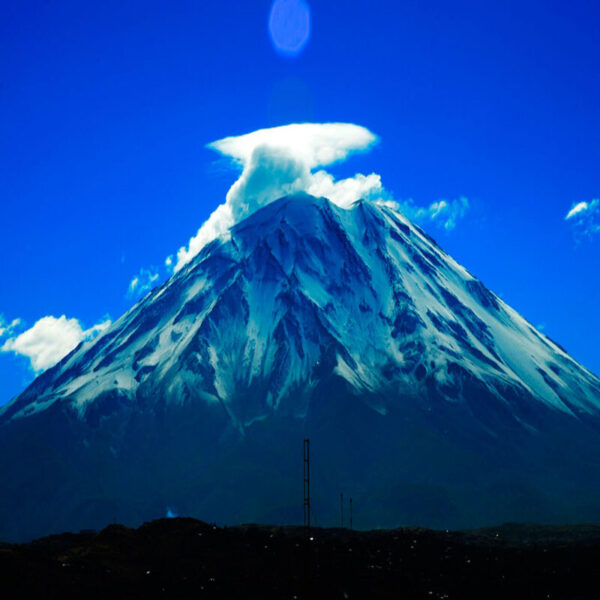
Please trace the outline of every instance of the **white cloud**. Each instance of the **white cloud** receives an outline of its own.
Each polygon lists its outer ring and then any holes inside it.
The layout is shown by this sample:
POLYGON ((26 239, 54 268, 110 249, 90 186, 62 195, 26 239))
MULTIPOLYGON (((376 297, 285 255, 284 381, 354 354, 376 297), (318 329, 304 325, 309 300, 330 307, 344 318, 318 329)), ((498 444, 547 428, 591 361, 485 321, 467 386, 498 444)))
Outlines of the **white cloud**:
POLYGON ((584 213, 588 210, 589 206, 587 202, 579 202, 581 203, 574 204, 570 210, 565 217, 565 220, 569 220, 575 217, 584 213))
POLYGON ((207 145, 223 155, 231 157, 244 166, 249 163, 256 148, 267 146, 273 148, 288 150, 287 154, 291 155, 309 169, 332 164, 346 159, 351 153, 367 149, 377 141, 377 137, 367 129, 361 126, 345 123, 303 123, 263 129, 244 135, 225 138, 207 145))
POLYGON ((362 175, 335 183, 332 176, 323 171, 312 173, 313 169, 344 160, 352 153, 366 150, 377 142, 377 137, 367 129, 358 125, 343 123, 328 123, 322 124, 304 123, 259 130, 245 135, 225 138, 212 143, 207 146, 232 159, 242 169, 242 173, 227 193, 226 201, 215 210, 190 241, 187 247, 180 248, 174 270, 178 270, 199 252, 206 243, 227 232, 230 227, 261 207, 284 195, 305 191, 315 194, 321 189, 328 189, 334 196, 331 200, 346 203, 351 196, 358 200, 357 191, 371 185, 381 185, 377 175, 367 176, 362 175), (356 183, 351 182, 358 177, 356 183))
POLYGON ((312 176, 312 180, 306 191, 310 194, 314 196, 327 198, 339 206, 348 207, 354 202, 360 199, 375 200, 380 200, 386 194, 381 182, 380 175, 373 173, 367 176, 359 173, 352 177, 336 181, 332 175, 321 169, 312 176))
POLYGON ((129 285, 127 293, 128 297, 140 297, 150 290, 159 277, 158 273, 153 272, 149 269, 141 268, 139 273, 135 276, 134 276, 129 285))
POLYGON ((600 233, 600 199, 594 199, 589 202, 581 202, 573 204, 564 219, 571 222, 577 235, 590 236, 600 233))
POLYGON ((457 220, 464 217, 469 208, 469 200, 465 197, 461 197, 450 201, 441 200, 430 205, 429 210, 429 219, 438 223, 446 230, 451 230, 455 228, 457 220))
POLYGON ((366 128, 349 123, 304 123, 259 130, 245 135, 225 138, 212 143, 208 147, 231 159, 241 170, 241 174, 228 191, 225 203, 219 205, 186 246, 179 248, 174 266, 170 256, 166 261, 167 270, 177 271, 197 254, 206 244, 219 236, 227 235, 229 228, 261 207, 283 196, 302 191, 315 196, 323 196, 345 208, 360 198, 378 202, 389 202, 415 220, 427 220, 451 231, 470 207, 465 197, 450 201, 442 200, 433 203, 428 207, 417 207, 412 201, 395 203, 382 184, 380 175, 373 173, 366 175, 359 173, 349 178, 337 180, 325 170, 314 170, 346 159, 353 153, 366 151, 376 143, 378 138, 366 128))
POLYGON ((21 321, 19 318, 17 318, 10 322, 5 321, 4 317, 0 314, 0 338, 8 335, 12 335, 15 329, 20 325, 21 321))
POLYGON ((449 231, 455 228, 458 220, 464 217, 469 209, 469 200, 465 197, 461 197, 450 201, 443 199, 431 203, 428 207, 417 206, 412 199, 405 201, 399 202, 388 200, 384 201, 383 203, 392 207, 406 215, 411 220, 422 223, 429 222, 449 231))
POLYGON ((93 337, 108 327, 111 323, 110 318, 84 331, 79 321, 75 318, 67 319, 64 314, 60 317, 47 316, 40 319, 29 329, 14 337, 8 338, 0 349, 3 352, 11 352, 29 358, 32 370, 39 373, 54 365, 71 351, 82 341, 93 337))

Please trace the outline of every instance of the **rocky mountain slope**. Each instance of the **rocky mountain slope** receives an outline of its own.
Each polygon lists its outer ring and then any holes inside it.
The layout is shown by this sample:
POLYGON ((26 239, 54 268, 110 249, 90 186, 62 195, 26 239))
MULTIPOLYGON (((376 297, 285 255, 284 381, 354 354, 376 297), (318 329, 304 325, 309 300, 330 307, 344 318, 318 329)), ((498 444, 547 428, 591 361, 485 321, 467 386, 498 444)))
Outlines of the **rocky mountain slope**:
POLYGON ((0 537, 19 539, 75 526, 101 526, 114 518, 131 524, 163 514, 167 506, 209 520, 298 522, 302 514, 302 438, 311 436, 314 458, 315 517, 326 521, 334 516, 340 490, 359 499, 365 526, 419 525, 469 527, 509 520, 566 521, 600 517, 600 381, 514 311, 438 247, 430 237, 391 208, 362 201, 345 210, 324 199, 301 195, 282 199, 264 207, 207 246, 175 276, 151 292, 96 339, 81 345, 0 411, 0 478, 6 490, 0 499, 0 537))

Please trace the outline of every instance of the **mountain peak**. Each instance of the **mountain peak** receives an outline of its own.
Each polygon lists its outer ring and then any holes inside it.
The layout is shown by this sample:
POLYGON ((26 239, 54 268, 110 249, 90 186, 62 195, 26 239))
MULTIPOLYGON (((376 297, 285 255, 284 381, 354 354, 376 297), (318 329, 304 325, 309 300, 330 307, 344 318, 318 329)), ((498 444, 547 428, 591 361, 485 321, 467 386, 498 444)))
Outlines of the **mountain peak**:
MULTIPOLYGON (((360 200, 347 209, 307 194, 297 194, 274 201, 232 228, 228 236, 208 245, 188 267, 147 296, 94 342, 83 346, 43 377, 50 383, 41 393, 34 382, 35 400, 27 401, 18 415, 45 408, 55 401, 65 402, 83 414, 98 395, 114 390, 134 401, 139 390, 164 386, 168 377, 169 398, 176 403, 191 393, 187 381, 200 374, 193 388, 226 404, 260 380, 265 390, 269 410, 275 409, 291 388, 314 385, 313 372, 315 364, 330 364, 330 374, 344 378, 355 392, 383 392, 392 384, 419 396, 432 387, 457 401, 463 401, 463 382, 466 373, 504 403, 506 388, 519 397, 529 397, 566 413, 598 412, 597 380, 545 338, 443 252, 433 240, 389 207, 360 200), (514 355, 517 343, 528 350, 514 355)), ((30 395, 27 390, 16 403, 21 406, 30 395)), ((231 417, 243 428, 243 423, 232 408, 231 417)), ((3 413, 14 413, 9 405, 3 413)))
MULTIPOLYGON (((164 445, 162 427, 177 427, 167 435, 183 438, 175 453, 208 451, 205 467, 215 476, 220 457, 205 446, 205 441, 227 453, 249 438, 263 444, 260 432, 275 426, 284 448, 286 427, 301 437, 312 431, 331 450, 327 432, 342 425, 362 444, 375 435, 406 459, 394 432, 403 430, 408 441, 418 429, 428 442, 414 440, 421 460, 449 435, 454 449, 470 444, 489 453, 501 439, 515 439, 526 445, 533 439, 553 439, 548 428, 590 427, 600 416, 600 382, 448 256, 429 236, 391 208, 362 200, 345 209, 327 200, 303 194, 279 199, 255 212, 205 248, 187 265, 143 299, 93 341, 85 343, 44 374, 0 412, 0 426, 14 432, 50 422, 55 429, 68 428, 72 445, 94 448, 89 459, 126 453, 130 460, 148 460, 141 430, 153 431, 155 443, 164 445), (356 433, 363 423, 374 432, 356 433), (188 431, 188 423, 195 423, 196 432, 188 431), (196 439, 200 430, 207 440, 196 439)), ((444 460, 437 457, 435 481, 441 486, 444 460)), ((523 461, 520 449, 510 460, 523 461)), ((393 468, 385 474, 394 480, 393 468)))

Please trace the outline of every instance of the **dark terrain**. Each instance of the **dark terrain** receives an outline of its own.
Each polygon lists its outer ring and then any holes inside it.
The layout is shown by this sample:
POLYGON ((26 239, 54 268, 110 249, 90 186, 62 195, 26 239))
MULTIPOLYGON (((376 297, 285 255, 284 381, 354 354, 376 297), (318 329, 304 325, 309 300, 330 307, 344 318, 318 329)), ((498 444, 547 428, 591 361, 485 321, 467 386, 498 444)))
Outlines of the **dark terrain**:
POLYGON ((0 589, 4 598, 227 598, 295 599, 310 598, 345 599, 361 598, 516 599, 565 599, 600 598, 600 526, 584 525, 565 527, 526 525, 509 525, 468 532, 446 532, 414 528, 368 531, 315 528, 307 539, 303 528, 247 525, 223 528, 188 518, 154 520, 135 530, 114 524, 97 533, 62 534, 19 545, 0 544, 0 589))

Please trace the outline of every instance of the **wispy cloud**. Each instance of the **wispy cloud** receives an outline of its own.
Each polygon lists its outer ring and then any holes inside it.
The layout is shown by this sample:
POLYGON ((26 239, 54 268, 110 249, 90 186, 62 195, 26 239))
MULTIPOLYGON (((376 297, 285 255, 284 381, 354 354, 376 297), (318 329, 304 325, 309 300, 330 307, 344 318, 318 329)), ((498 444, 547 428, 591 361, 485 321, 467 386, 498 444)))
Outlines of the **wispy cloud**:
POLYGON ((585 202, 574 203, 566 215, 565 220, 571 222, 577 236, 590 237, 600 233, 600 199, 594 199, 589 202, 585 202))
MULTIPOLYGON (((127 293, 127 296, 131 298, 139 298, 149 291, 158 280, 159 278, 159 273, 152 270, 151 269, 141 268, 138 274, 134 276, 130 282, 127 293)), ((169 267, 168 259, 167 259, 166 263, 169 267)))
POLYGON ((1 314, 0 317, 0 338, 7 336, 11 336, 21 323, 21 319, 17 318, 12 320, 11 322, 7 322, 1 314))
POLYGON ((441 199, 432 203, 428 206, 419 206, 411 199, 399 202, 386 200, 386 204, 391 205, 406 216, 413 221, 423 223, 429 222, 445 230, 449 231, 455 228, 458 221, 466 215, 470 206, 467 197, 462 197, 452 200, 441 199))
POLYGON ((27 357, 30 361, 31 368, 37 375, 55 364, 70 352, 81 342, 94 337, 109 326, 112 322, 108 318, 88 329, 84 329, 78 319, 73 318, 68 319, 63 314, 61 317, 47 316, 40 319, 30 328, 12 337, 8 338, 0 348, 0 352, 10 352, 27 357))

